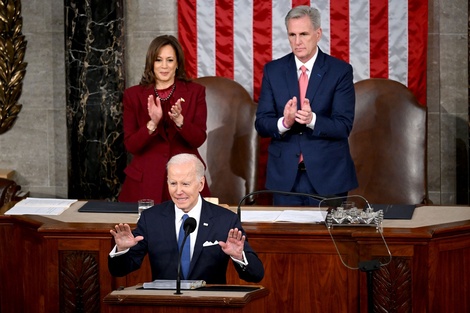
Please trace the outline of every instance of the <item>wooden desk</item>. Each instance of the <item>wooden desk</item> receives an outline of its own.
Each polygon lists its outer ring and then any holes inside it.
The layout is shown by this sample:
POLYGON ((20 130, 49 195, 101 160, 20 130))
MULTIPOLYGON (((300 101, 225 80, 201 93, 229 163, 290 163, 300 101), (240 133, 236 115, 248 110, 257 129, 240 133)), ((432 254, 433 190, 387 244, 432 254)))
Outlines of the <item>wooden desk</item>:
POLYGON ((246 313, 251 312, 256 313, 265 312, 265 304, 263 298, 269 294, 268 290, 261 286, 224 286, 212 286, 208 285, 209 288, 214 287, 220 289, 216 291, 204 289, 198 290, 183 290, 181 295, 175 295, 175 290, 145 290, 139 289, 142 285, 137 285, 120 290, 113 291, 104 298, 105 312, 114 313, 142 312, 175 313, 221 312, 232 313, 246 313), (240 287, 257 288, 254 290, 246 290, 234 291, 228 290, 232 287, 240 287))
MULTIPOLYGON (((105 312, 103 298, 121 286, 128 287, 150 280, 150 270, 147 263, 140 270, 121 278, 111 277, 107 269, 107 256, 114 244, 108 230, 118 222, 135 223, 138 214, 77 213, 79 203, 57 217, 29 216, 0 216, 0 278, 0 312, 105 312)), ((470 207, 446 207, 431 206, 417 208, 411 221, 384 221, 384 235, 393 257, 391 263, 375 272, 374 299, 377 307, 384 308, 377 312, 470 312, 470 207)), ((251 244, 265 265, 265 277, 260 283, 271 292, 264 300, 267 312, 367 312, 367 286, 365 273, 349 269, 342 264, 329 233, 324 225, 281 223, 243 223, 251 244)), ((350 264, 355 264, 362 259, 381 258, 385 255, 381 239, 372 227, 346 227, 335 230, 334 237, 340 248, 342 258, 350 264)), ((239 280, 234 269, 229 265, 228 284, 247 284, 239 280)))

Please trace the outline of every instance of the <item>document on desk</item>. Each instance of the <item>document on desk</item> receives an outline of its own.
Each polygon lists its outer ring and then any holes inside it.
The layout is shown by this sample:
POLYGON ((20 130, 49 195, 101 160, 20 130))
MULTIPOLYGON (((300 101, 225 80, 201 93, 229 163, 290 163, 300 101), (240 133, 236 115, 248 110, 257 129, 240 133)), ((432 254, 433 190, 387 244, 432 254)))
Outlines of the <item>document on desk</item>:
POLYGON ((241 222, 280 222, 303 223, 324 223, 327 213, 326 211, 314 210, 294 210, 272 211, 249 210, 245 210, 241 212, 241 222))
MULTIPOLYGON (((177 284, 176 280, 166 280, 158 279, 151 282, 147 282, 143 283, 143 289, 166 289, 168 290, 175 289, 177 284)), ((207 284, 204 280, 181 280, 180 282, 180 286, 182 290, 197 289, 203 287, 207 284)))
POLYGON ((17 203, 9 210, 4 215, 59 215, 77 201, 76 199, 66 199, 44 198, 33 198, 29 197, 22 200, 17 203))

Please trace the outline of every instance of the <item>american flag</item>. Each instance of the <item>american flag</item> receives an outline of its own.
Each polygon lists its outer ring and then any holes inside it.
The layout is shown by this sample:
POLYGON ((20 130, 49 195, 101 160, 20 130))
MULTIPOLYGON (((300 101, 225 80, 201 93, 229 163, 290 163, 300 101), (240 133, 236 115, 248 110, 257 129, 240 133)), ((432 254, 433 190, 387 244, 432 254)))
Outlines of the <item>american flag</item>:
POLYGON ((426 99, 426 67, 427 43, 428 4, 426 0, 337 0, 333 1, 269 0, 178 0, 178 27, 179 37, 187 59, 187 69, 191 77, 212 76, 222 76, 230 78, 242 84, 257 102, 261 83, 263 65, 272 59, 276 59, 290 52, 284 20, 285 15, 294 5, 308 5, 318 8, 322 16, 322 25, 323 35, 319 45, 323 51, 348 62, 353 66, 355 81, 371 78, 389 78, 400 82, 409 87, 424 106, 426 99))
MULTIPOLYGON (((348 62, 353 66, 355 82, 369 78, 386 78, 398 81, 407 86, 415 95, 420 103, 426 105, 426 60, 427 56, 428 4, 427 0, 336 0, 332 1, 272 0, 178 0, 178 36, 185 52, 187 73, 192 77, 213 76, 223 76, 234 80, 243 85, 257 103, 261 86, 263 67, 266 63, 291 52, 284 20, 286 14, 293 7, 299 5, 309 5, 318 9, 321 13, 323 34, 318 46, 325 52, 348 62)), ((258 189, 264 189, 268 139, 262 139, 261 143, 258 176, 258 189)))

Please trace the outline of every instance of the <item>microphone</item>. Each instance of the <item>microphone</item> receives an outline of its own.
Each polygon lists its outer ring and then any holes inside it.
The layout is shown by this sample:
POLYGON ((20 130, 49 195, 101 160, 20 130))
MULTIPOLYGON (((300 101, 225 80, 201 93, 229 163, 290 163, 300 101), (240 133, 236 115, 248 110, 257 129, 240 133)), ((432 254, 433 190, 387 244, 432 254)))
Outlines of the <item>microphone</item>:
POLYGON ((175 294, 182 294, 181 291, 181 261, 183 248, 185 244, 186 240, 190 233, 194 232, 196 228, 197 223, 195 219, 191 217, 188 217, 185 221, 183 226, 184 232, 184 236, 181 247, 180 248, 178 262, 178 270, 176 286, 176 290, 175 294))
POLYGON ((241 205, 245 200, 246 199, 255 195, 265 193, 272 193, 288 195, 301 196, 309 197, 319 201, 321 202, 329 199, 329 198, 314 194, 303 193, 295 192, 282 191, 274 190, 258 190, 260 191, 256 191, 249 193, 242 198, 239 202, 238 206, 237 207, 237 214, 241 222, 241 205))
MULTIPOLYGON (((185 220, 183 228, 185 232, 185 238, 186 237, 195 230, 197 223, 195 219, 191 217, 189 217, 185 220)), ((187 238, 183 239, 185 240, 187 238)))

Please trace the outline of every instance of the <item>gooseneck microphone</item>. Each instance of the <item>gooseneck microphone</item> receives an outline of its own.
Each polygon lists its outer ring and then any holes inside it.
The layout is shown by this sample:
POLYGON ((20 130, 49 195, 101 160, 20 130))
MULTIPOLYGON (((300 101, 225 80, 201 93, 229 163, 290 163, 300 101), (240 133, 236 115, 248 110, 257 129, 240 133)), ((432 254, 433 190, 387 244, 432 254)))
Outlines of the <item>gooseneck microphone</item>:
POLYGON ((178 269, 176 286, 176 290, 175 294, 182 294, 181 291, 181 261, 183 248, 188 237, 190 233, 194 232, 195 228, 196 230, 197 223, 195 219, 191 217, 188 217, 184 222, 183 226, 184 232, 184 236, 179 252, 178 265, 178 269))

